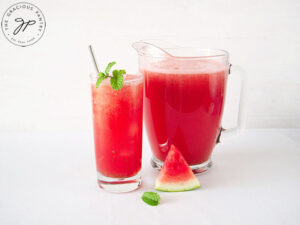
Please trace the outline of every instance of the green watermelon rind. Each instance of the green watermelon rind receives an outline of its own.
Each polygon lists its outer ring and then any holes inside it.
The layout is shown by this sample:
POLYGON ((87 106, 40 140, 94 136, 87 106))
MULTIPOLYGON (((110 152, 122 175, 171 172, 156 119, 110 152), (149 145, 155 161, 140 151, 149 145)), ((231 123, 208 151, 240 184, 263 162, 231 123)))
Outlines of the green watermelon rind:
POLYGON ((160 191, 171 192, 180 192, 193 190, 201 187, 201 184, 193 173, 180 151, 172 144, 167 155, 163 166, 157 178, 154 186, 156 190, 160 191))
POLYGON ((198 180, 192 182, 196 183, 194 185, 187 188, 184 188, 185 185, 168 184, 155 184, 155 188, 157 191, 170 192, 178 192, 189 191, 197 189, 201 187, 201 185, 198 180), (169 188, 167 187, 168 185, 169 187, 169 188))

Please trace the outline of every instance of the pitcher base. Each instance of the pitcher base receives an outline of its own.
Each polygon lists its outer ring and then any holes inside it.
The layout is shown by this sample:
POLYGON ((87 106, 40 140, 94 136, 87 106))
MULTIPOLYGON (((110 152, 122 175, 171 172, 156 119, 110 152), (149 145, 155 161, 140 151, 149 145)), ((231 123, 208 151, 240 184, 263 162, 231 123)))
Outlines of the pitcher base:
MULTIPOLYGON (((212 162, 211 159, 210 159, 205 162, 200 164, 194 165, 190 165, 190 167, 194 174, 197 175, 202 173, 206 171, 212 166, 212 162)), ((158 170, 162 170, 161 169, 163 165, 163 162, 159 160, 153 156, 152 155, 151 162, 152 167, 158 170)))

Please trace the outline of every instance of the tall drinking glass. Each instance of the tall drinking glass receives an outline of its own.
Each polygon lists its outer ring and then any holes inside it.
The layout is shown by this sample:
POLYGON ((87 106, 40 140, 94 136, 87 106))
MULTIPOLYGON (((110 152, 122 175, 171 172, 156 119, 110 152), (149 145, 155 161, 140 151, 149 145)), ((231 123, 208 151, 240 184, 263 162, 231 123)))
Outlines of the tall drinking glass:
POLYGON ((140 176, 142 157, 142 142, 143 98, 143 75, 124 75, 124 86, 119 90, 112 89, 109 79, 104 80, 97 89, 95 85, 97 77, 95 73, 91 78, 92 98, 93 114, 95 151, 98 183, 100 187, 108 191, 115 192, 125 192, 133 190, 139 187, 141 183, 141 174, 140 176))

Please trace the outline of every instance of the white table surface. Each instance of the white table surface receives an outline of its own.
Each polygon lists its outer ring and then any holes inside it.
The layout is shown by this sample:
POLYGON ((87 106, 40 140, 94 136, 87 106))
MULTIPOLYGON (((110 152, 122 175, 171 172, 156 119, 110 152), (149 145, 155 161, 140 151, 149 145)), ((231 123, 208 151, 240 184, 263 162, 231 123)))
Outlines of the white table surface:
POLYGON ((167 225, 197 225, 201 224, 218 225, 256 225, 260 224, 271 225, 300 224, 300 129, 261 129, 259 130, 247 130, 240 136, 226 141, 216 147, 213 156, 214 164, 210 171, 197 177, 202 184, 202 188, 194 191, 179 193, 161 193, 161 204, 156 207, 148 206, 140 199, 144 191, 153 191, 153 184, 157 173, 150 166, 150 151, 148 146, 144 147, 143 154, 143 184, 139 190, 124 194, 111 194, 99 189, 96 183, 93 143, 92 135, 88 133, 0 133, 0 225, 20 224, 25 225, 111 225, 129 224, 150 225, 158 224, 167 225))

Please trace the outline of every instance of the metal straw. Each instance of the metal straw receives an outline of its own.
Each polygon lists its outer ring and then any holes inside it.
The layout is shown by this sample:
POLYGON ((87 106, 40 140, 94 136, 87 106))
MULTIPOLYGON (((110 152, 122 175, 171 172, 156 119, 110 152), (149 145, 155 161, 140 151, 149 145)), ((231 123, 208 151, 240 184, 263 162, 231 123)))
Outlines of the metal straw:
POLYGON ((90 45, 89 44, 89 48, 94 64, 95 68, 97 72, 98 74, 99 72, 99 71, 95 57, 95 56, 93 52, 92 46, 90 45))

